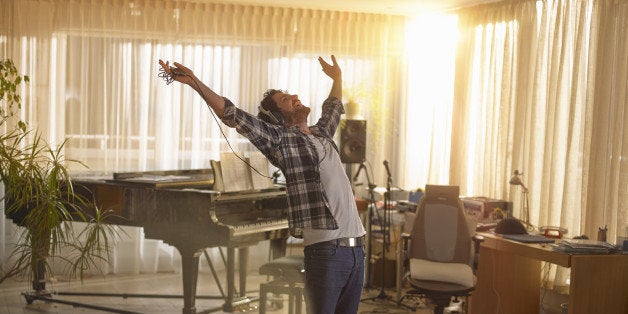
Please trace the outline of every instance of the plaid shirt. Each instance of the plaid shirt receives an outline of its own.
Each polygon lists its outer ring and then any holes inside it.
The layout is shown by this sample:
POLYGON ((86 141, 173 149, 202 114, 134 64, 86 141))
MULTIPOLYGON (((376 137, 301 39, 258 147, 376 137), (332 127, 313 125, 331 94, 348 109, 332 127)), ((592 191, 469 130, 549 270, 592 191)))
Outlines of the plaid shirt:
MULTIPOLYGON (((287 127, 267 123, 256 117, 238 108, 229 100, 225 97, 225 109, 222 120, 227 126, 235 128, 239 134, 243 135, 267 157, 270 162, 282 171, 286 179, 286 188, 288 200, 288 218, 291 236, 302 237, 302 228, 327 229, 338 229, 338 224, 331 213, 323 192, 318 165, 319 157, 313 142, 296 126, 287 127)), ((314 136, 326 138, 338 152, 338 148, 332 139, 344 110, 341 101, 336 98, 328 98, 323 104, 321 117, 316 124, 309 127, 314 136)))

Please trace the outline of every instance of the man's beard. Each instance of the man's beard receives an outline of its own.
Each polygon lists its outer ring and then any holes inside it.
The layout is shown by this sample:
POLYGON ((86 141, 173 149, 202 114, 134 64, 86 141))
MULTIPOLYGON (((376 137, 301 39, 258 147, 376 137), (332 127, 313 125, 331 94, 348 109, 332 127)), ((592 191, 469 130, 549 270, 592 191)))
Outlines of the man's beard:
POLYGON ((302 122, 307 121, 307 117, 309 114, 311 109, 309 107, 301 106, 294 111, 284 117, 285 119, 285 124, 288 126, 296 125, 302 122))

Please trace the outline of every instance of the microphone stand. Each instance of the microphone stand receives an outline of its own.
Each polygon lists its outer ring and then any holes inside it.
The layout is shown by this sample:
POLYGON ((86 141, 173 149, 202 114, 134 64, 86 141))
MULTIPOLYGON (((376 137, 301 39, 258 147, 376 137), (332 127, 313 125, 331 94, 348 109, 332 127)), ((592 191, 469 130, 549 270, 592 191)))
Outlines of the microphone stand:
POLYGON ((389 199, 391 194, 391 186, 392 178, 389 170, 387 161, 384 161, 384 165, 386 166, 387 174, 387 184, 386 191, 384 194, 383 220, 379 220, 382 224, 381 228, 382 232, 382 251, 381 280, 381 284, 379 293, 377 296, 360 300, 364 301, 380 299, 389 299, 385 291, 385 287, 386 269, 385 265, 386 263, 386 253, 388 250, 387 236, 388 230, 388 221, 387 217, 388 215, 387 211, 389 203, 389 199))
POLYGON ((362 163, 361 163, 355 176, 353 181, 356 181, 359 175, 361 169, 364 169, 367 181, 368 186, 369 200, 367 208, 366 224, 365 249, 366 262, 365 269, 365 278, 366 278, 364 286, 365 288, 370 289, 371 285, 371 261, 371 242, 372 220, 372 208, 375 208, 375 203, 374 190, 376 185, 372 183, 369 173, 366 166, 362 163))

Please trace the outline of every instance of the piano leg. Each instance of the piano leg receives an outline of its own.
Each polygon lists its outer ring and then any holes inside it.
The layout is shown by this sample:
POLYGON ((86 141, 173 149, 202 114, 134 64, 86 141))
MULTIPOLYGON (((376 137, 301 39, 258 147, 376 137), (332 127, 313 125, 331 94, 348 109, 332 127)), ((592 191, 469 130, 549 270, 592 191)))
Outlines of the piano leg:
POLYGON ((246 279, 248 264, 249 247, 238 247, 239 279, 240 286, 239 291, 239 296, 236 298, 235 275, 235 248, 227 247, 227 296, 223 308, 223 312, 234 312, 240 309, 245 309, 252 300, 246 296, 246 279))
POLYGON ((246 295, 246 278, 248 266, 249 247, 242 247, 240 248, 239 249, 239 272, 240 292, 240 296, 242 297, 246 295))
MULTIPOLYGON (((246 296, 246 281, 248 265, 249 246, 238 247, 239 279, 240 286, 239 291, 239 299, 235 295, 236 291, 235 282, 235 248, 231 247, 227 247, 227 257, 226 261, 227 273, 227 294, 223 309, 224 312, 233 312, 239 308, 245 306, 253 300, 246 296)), ((196 314, 195 303, 198 273, 199 257, 204 251, 181 247, 177 247, 182 257, 182 267, 184 298, 184 303, 183 314, 196 314)), ((287 239, 276 239, 271 241, 271 248, 273 258, 284 256, 287 243, 287 239)))
POLYGON ((227 251, 227 298, 225 303, 223 306, 223 310, 226 312, 233 312, 232 304, 231 304, 234 299, 235 291, 235 282, 234 267, 235 249, 228 246, 227 251))
POLYGON ((240 290, 239 288, 240 297, 236 301, 235 291, 236 293, 235 280, 235 248, 231 247, 227 247, 227 297, 223 306, 223 311, 228 312, 233 312, 241 305, 247 304, 250 300, 245 297, 246 291, 246 273, 248 254, 248 247, 243 247, 239 248, 239 274, 240 290))
POLYGON ((202 253, 202 250, 186 249, 178 247, 182 260, 183 293, 184 305, 182 312, 184 314, 196 314, 196 309, 195 304, 197 283, 199 263, 199 257, 202 253))

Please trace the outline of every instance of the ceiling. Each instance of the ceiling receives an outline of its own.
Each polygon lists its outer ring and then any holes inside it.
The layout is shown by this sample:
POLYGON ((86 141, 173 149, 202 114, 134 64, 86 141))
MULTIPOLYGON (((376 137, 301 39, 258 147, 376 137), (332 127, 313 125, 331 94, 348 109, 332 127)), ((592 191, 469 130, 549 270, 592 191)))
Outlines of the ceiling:
MULTIPOLYGON (((412 16, 431 11, 447 11, 464 7, 472 6, 483 3, 502 1, 500 0, 299 0, 222 0, 218 2, 238 3, 243 4, 269 5, 283 7, 292 7, 333 10, 338 11, 347 11, 412 16)), ((207 2, 213 0, 203 0, 207 2)))

